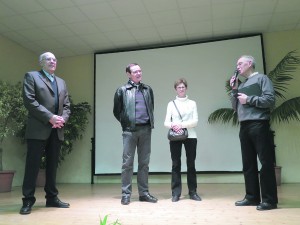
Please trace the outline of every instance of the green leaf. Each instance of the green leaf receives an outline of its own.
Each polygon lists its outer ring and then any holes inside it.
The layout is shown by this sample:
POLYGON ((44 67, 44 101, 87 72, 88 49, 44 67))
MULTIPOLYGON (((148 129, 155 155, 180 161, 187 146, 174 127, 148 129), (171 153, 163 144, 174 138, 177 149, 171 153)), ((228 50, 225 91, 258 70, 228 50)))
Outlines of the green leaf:
POLYGON ((300 97, 295 97, 284 102, 280 105, 278 106, 274 109, 273 110, 271 114, 271 123, 275 122, 279 123, 283 122, 288 123, 292 121, 293 120, 300 121, 300 97))
POLYGON ((210 124, 220 122, 224 124, 227 123, 231 122, 233 126, 234 126, 238 125, 238 121, 236 112, 233 109, 229 108, 221 108, 214 111, 214 112, 209 115, 208 121, 210 124))
POLYGON ((274 88, 276 97, 278 98, 285 99, 285 95, 284 95, 287 91, 288 89, 289 81, 293 79, 293 77, 292 73, 296 70, 300 63, 300 57, 296 55, 296 51, 292 51, 288 53, 284 56, 284 57, 268 75, 268 76, 273 83, 274 88))
POLYGON ((108 215, 105 215, 103 221, 100 217, 100 225, 106 225, 107 221, 108 215))

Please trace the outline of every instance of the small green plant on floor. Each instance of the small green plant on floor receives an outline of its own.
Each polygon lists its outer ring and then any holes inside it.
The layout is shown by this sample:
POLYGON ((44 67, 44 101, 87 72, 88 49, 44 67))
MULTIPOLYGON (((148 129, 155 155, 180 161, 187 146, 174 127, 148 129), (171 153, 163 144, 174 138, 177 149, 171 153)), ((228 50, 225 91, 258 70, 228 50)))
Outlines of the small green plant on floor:
POLYGON ((118 220, 117 218, 117 220, 113 222, 108 224, 107 218, 108 220, 108 215, 105 215, 102 221, 101 216, 100 219, 100 225, 121 225, 121 224, 118 220))

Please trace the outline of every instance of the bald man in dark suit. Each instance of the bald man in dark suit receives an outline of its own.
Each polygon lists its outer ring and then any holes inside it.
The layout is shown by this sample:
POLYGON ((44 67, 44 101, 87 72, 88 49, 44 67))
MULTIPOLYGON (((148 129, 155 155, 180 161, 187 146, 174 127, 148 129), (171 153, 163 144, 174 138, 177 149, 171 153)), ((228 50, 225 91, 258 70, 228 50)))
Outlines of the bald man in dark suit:
POLYGON ((64 80, 54 75, 56 69, 57 61, 56 57, 51 52, 47 52, 40 55, 39 60, 42 70, 29 72, 25 74, 23 86, 23 96, 24 104, 28 112, 28 117, 25 136, 27 143, 27 152, 24 179, 22 188, 23 196, 23 205, 20 211, 21 215, 31 214, 31 209, 36 200, 34 195, 36 182, 42 155, 45 150, 46 158, 46 183, 44 189, 46 193, 46 207, 69 208, 69 204, 61 201, 57 196, 58 192, 56 185, 56 175, 61 144, 64 139, 64 126, 70 115, 70 104, 66 84, 64 80))

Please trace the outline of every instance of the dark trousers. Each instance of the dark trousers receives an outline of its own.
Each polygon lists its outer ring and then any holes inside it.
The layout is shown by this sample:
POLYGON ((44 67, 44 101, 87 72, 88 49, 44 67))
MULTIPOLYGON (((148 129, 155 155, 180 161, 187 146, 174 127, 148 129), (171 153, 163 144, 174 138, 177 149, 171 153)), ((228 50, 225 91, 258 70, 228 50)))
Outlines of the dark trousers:
POLYGON ((197 143, 197 139, 195 138, 189 138, 183 141, 170 141, 170 148, 172 163, 172 177, 171 182, 172 196, 177 195, 175 196, 180 196, 182 191, 181 170, 181 163, 182 145, 184 145, 186 153, 187 173, 187 181, 189 192, 189 194, 193 194, 196 193, 197 186, 197 182, 195 165, 196 153, 197 143))
POLYGON ((269 126, 269 121, 256 121, 247 121, 241 122, 239 137, 240 137, 241 149, 242 154, 243 170, 245 182, 246 196, 244 197, 250 200, 266 202, 273 204, 278 204, 277 189, 274 166, 273 149, 269 134, 270 124, 269 126), (257 156, 261 164, 261 168, 260 173, 258 173, 257 156))
POLYGON ((47 140, 27 139, 27 153, 26 160, 25 171, 22 189, 23 195, 24 196, 23 201, 29 201, 34 203, 35 199, 34 195, 35 193, 36 181, 43 153, 45 150, 46 162, 46 183, 44 189, 46 193, 46 199, 50 199, 54 198, 58 195, 58 191, 56 187, 56 175, 58 164, 59 154, 61 146, 61 141, 58 139, 57 130, 53 129, 50 136, 47 140))

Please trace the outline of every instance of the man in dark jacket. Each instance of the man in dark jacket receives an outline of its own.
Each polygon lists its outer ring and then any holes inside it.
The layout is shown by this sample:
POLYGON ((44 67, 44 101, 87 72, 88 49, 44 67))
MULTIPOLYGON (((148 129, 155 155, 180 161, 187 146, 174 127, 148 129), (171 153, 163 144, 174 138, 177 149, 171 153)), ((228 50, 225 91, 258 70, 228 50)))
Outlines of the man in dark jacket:
POLYGON ((32 71, 25 74, 23 86, 23 94, 24 104, 28 112, 28 116, 25 137, 27 140, 27 152, 24 179, 22 188, 23 196, 23 205, 19 213, 23 215, 31 213, 31 209, 36 200, 35 195, 35 186, 43 151, 45 151, 46 159, 46 183, 44 189, 46 193, 46 207, 69 208, 69 204, 63 202, 57 197, 58 193, 56 186, 56 174, 61 143, 64 139, 64 126, 70 115, 70 106, 69 97, 65 81, 54 74, 57 64, 57 60, 52 53, 46 52, 40 56, 39 61, 42 68, 40 71, 32 71))
POLYGON ((135 153, 135 149, 137 149, 138 159, 138 165, 137 180, 139 196, 139 200, 142 201, 156 203, 157 199, 149 193, 148 182, 149 165, 151 149, 151 134, 154 127, 154 118, 153 114, 154 108, 154 99, 153 92, 150 86, 141 83, 142 77, 142 72, 140 66, 133 62, 126 67, 126 73, 129 78, 128 83, 117 89, 114 98, 114 106, 113 111, 115 118, 121 123, 123 134, 123 148, 122 179, 122 195, 121 204, 125 205, 129 204, 132 191, 132 184, 133 166, 135 153))

